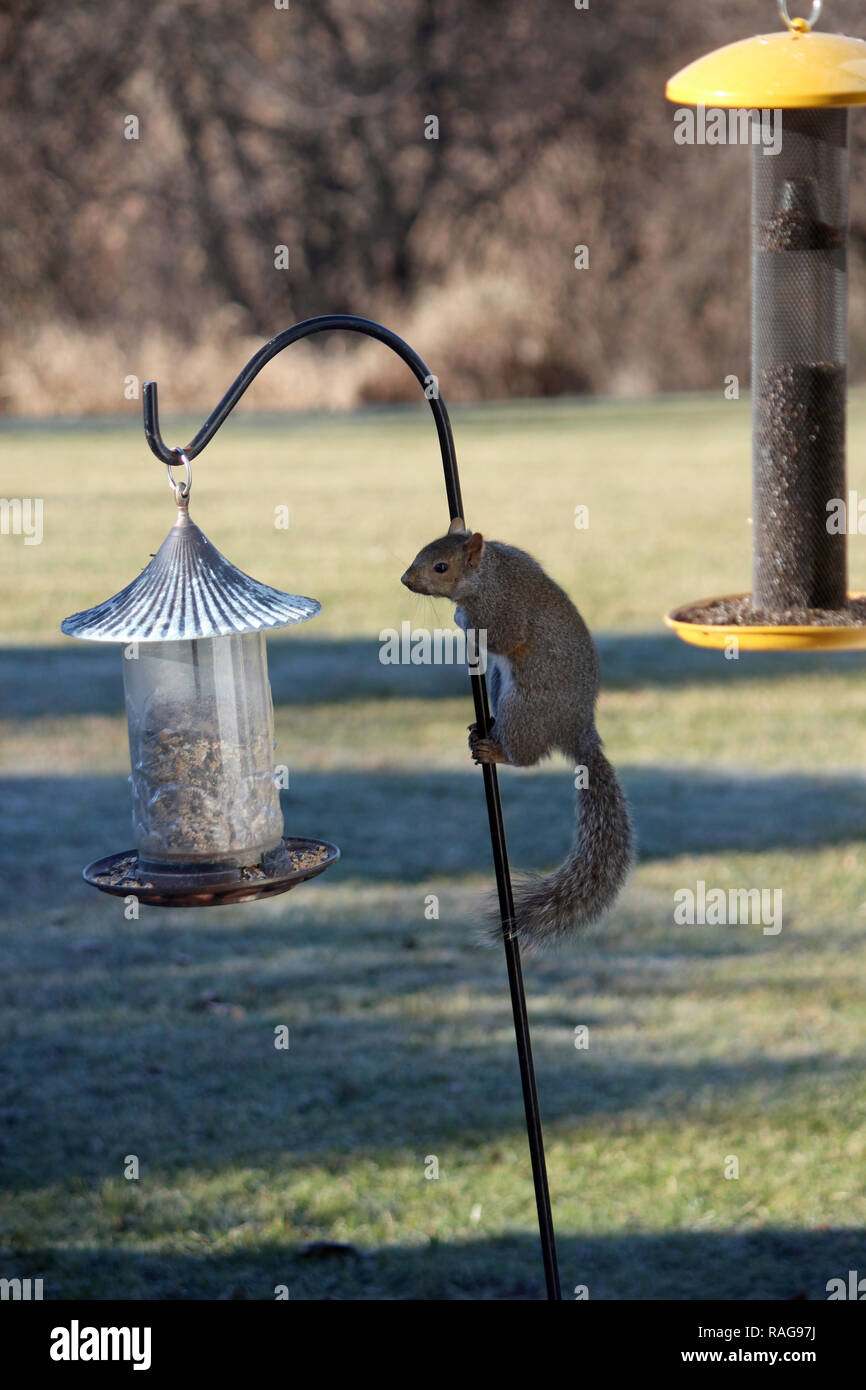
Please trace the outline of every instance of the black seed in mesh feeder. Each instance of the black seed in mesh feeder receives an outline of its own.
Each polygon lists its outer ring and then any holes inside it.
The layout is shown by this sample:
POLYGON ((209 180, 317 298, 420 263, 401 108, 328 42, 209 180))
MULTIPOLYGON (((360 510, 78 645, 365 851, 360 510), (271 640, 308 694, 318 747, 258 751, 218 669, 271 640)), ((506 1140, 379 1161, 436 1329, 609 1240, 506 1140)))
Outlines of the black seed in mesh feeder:
POLYGON ((753 607, 769 614, 784 614, 793 610, 840 609, 846 607, 846 535, 827 532, 827 502, 845 496, 845 411, 846 369, 844 364, 792 362, 761 368, 753 385, 754 406, 753 607))
POLYGON ((846 530, 827 529, 833 505, 846 497, 848 158, 848 106, 866 103, 866 42, 813 32, 809 20, 789 20, 784 4, 779 5, 788 30, 732 44, 685 68, 668 83, 667 95, 673 102, 751 110, 752 210, 751 214, 752 592, 683 606, 665 619, 683 639, 700 645, 721 646, 733 635, 753 647, 866 646, 861 605, 847 591, 846 530), (779 112, 782 142, 771 149, 761 138, 768 123, 757 119, 764 110, 779 112))

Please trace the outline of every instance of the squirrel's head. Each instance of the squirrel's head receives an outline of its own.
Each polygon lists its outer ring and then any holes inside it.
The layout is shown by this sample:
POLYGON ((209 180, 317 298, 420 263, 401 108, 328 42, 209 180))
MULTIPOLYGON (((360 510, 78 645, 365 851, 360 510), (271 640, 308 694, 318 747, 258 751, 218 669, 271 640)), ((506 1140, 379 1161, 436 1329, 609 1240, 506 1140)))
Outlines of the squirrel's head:
POLYGON ((448 534, 423 547, 400 580, 408 589, 420 594, 445 597, 457 602, 470 590, 483 554, 484 544, 481 534, 467 531, 461 517, 453 519, 448 534))

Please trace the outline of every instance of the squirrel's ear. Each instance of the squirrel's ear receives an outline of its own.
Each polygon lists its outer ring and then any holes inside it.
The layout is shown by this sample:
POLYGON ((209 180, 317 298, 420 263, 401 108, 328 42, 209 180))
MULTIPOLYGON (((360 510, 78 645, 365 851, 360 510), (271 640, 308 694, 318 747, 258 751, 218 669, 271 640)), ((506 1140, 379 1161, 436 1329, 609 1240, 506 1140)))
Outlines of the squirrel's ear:
POLYGON ((483 549, 483 538, 480 533, 474 532, 466 544, 466 555, 467 563, 471 566, 476 566, 480 560, 483 549))
POLYGON ((464 532, 466 529, 465 523, 463 517, 458 516, 453 518, 449 526, 448 535, 458 532, 464 532))

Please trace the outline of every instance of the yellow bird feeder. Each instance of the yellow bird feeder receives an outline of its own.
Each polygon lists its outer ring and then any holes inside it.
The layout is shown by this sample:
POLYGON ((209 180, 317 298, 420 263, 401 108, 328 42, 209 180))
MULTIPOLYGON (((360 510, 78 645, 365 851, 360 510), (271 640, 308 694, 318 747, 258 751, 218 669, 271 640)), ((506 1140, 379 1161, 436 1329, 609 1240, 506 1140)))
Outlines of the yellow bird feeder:
POLYGON ((790 18, 785 0, 778 0, 785 30, 730 44, 686 66, 667 82, 666 97, 679 105, 736 110, 769 125, 764 113, 781 112, 781 144, 774 153, 752 137, 752 329, 751 338, 753 542, 751 593, 701 600, 673 610, 664 620, 684 641, 721 649, 735 637, 744 649, 866 648, 866 595, 847 593, 846 525, 837 523, 845 503, 845 428, 847 383, 848 107, 866 103, 866 41, 812 31, 823 6, 816 0, 808 18, 790 18))

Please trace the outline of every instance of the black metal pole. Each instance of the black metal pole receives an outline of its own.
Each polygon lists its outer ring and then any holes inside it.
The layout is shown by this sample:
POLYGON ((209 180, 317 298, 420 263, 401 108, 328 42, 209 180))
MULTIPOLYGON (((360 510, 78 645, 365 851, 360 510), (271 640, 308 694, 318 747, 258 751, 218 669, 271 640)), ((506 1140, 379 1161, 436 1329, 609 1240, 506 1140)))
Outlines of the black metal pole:
MULTIPOLYGON (((511 1000, 548 1300, 557 1302, 562 1298, 544 1151, 542 1126, 532 1054, 529 1024, 518 942, 512 933, 514 905, 496 766, 483 763, 482 768, 511 1000)), ((418 354, 394 332, 373 321, 351 315, 324 315, 305 320, 273 337, 252 357, 188 445, 181 451, 191 460, 205 448, 261 369, 276 355, 291 344, 318 332, 341 330, 361 333, 387 345, 407 364, 424 389, 435 419, 441 452, 450 519, 464 516, 454 443, 449 417, 435 378, 418 354)), ((167 447, 160 432, 156 381, 146 381, 143 386, 144 432, 151 451, 164 463, 176 463, 178 450, 167 447)), ((470 675, 476 720, 482 738, 489 734, 490 714, 485 675, 473 670, 470 675)))
MULTIPOLYGON (((548 1301, 562 1300, 543 1140, 543 1133, 532 1054, 530 1032, 518 941, 511 931, 514 915, 514 906, 496 765, 482 764, 492 848, 521 1080, 548 1301)), ((472 673, 471 682, 477 725, 484 738, 488 735, 491 720, 484 674, 472 673)))

